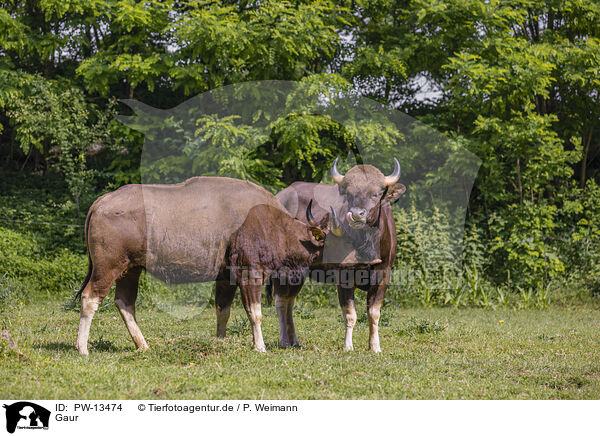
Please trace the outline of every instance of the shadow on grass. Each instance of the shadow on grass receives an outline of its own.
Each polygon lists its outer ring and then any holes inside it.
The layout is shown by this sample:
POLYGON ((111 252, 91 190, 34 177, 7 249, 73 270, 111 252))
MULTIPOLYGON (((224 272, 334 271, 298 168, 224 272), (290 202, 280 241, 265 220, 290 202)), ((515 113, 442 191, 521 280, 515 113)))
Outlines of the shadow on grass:
POLYGON ((266 340, 265 342, 265 346, 267 350, 267 352, 272 351, 280 350, 285 351, 301 351, 305 349, 305 348, 302 343, 302 340, 300 340, 300 345, 294 346, 284 346, 280 345, 279 340, 280 339, 275 339, 273 340, 266 340))
MULTIPOLYGON (((131 346, 116 346, 109 341, 102 338, 97 339, 89 342, 89 352, 98 352, 121 353, 131 351, 131 346)), ((76 351, 75 344, 68 342, 48 342, 50 343, 36 344, 32 345, 49 351, 60 352, 67 352, 76 351)))
POLYGON ((49 343, 38 344, 33 344, 33 347, 37 347, 50 351, 71 351, 75 350, 75 346, 74 343, 62 342, 51 342, 49 343))
POLYGON ((204 360, 212 356, 220 355, 226 351, 226 344, 216 338, 209 340, 201 338, 189 336, 183 336, 172 338, 161 344, 156 344, 143 354, 148 354, 162 362, 166 363, 186 365, 192 362, 196 362, 204 360))

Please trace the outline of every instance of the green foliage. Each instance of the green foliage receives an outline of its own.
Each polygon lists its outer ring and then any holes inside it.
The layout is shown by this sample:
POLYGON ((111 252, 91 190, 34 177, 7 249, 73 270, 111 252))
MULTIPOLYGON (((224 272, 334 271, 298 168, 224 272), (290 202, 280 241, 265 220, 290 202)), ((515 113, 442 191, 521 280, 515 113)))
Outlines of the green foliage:
POLYGON ((105 135, 110 111, 102 112, 94 111, 92 107, 85 102, 84 94, 78 89, 57 81, 48 80, 38 75, 29 75, 19 71, 0 71, 0 110, 4 110, 9 118, 14 137, 28 158, 34 153, 43 157, 46 162, 46 167, 51 167, 63 174, 77 209, 81 215, 79 202, 82 193, 91 182, 93 171, 87 166, 87 155, 93 148, 102 148, 112 140, 105 135))
POLYGON ((282 189, 297 180, 314 181, 320 182, 329 169, 329 164, 335 157, 347 155, 349 150, 356 150, 349 134, 344 127, 333 121, 328 116, 307 114, 291 114, 285 118, 275 122, 269 138, 262 145, 248 152, 248 160, 253 161, 255 165, 248 168, 250 175, 256 180, 282 189))
POLYGON ((340 48, 338 31, 349 11, 329 1, 318 1, 295 3, 284 1, 267 1, 246 8, 239 4, 229 4, 222 2, 214 2, 209 6, 200 0, 191 2, 187 13, 175 22, 174 43, 181 47, 178 58, 187 60, 173 67, 170 73, 175 78, 177 87, 183 87, 186 94, 195 93, 236 82, 252 80, 298 80, 312 73, 320 73, 331 64, 340 48))
MULTIPOLYGON (((60 174, 50 173, 43 176, 39 175, 34 176, 19 172, 8 171, 0 176, 0 226, 23 234, 30 235, 34 240, 40 255, 51 257, 64 249, 83 254, 86 248, 82 245, 83 229, 82 222, 73 212, 74 207, 72 198, 66 183, 60 174)), ((87 207, 95 198, 98 193, 88 188, 81 202, 87 207)))
MULTIPOLYGON (((578 283, 588 292, 599 290, 600 194, 597 181, 600 171, 600 8, 596 2, 523 0, 516 2, 470 0, 434 1, 361 0, 351 3, 327 0, 247 2, 77 0, 62 2, 52 1, 2 2, 0 21, 0 166, 24 175, 61 176, 65 184, 51 186, 59 194, 37 198, 32 192, 13 190, 25 179, 10 175, 1 179, 3 189, 0 222, 11 230, 10 241, 22 237, 40 252, 35 255, 45 271, 54 268, 54 257, 46 266, 44 257, 68 256, 61 249, 83 252, 79 233, 85 210, 98 195, 127 183, 139 182, 143 135, 112 118, 119 98, 136 98, 158 108, 175 107, 192 95, 226 85, 255 80, 297 80, 302 90, 288 98, 296 103, 295 110, 280 119, 265 119, 265 110, 243 115, 253 122, 214 114, 198 117, 190 130, 170 120, 172 147, 184 154, 161 158, 147 168, 144 181, 175 180, 188 172, 249 178, 279 189, 296 180, 321 180, 335 157, 346 155, 360 145, 368 155, 389 162, 398 143, 417 144, 427 132, 402 132, 374 116, 356 117, 343 126, 318 113, 318 104, 346 95, 364 95, 404 111, 446 134, 454 148, 466 147, 483 161, 470 199, 463 254, 456 247, 459 217, 446 217, 447 210, 398 210, 399 248, 397 267, 411 276, 405 293, 392 296, 398 303, 413 298, 425 305, 508 307, 518 299, 526 306, 545 306, 555 283, 578 283), (267 122, 269 129, 254 129, 257 120, 267 122), (190 169, 183 163, 195 155, 190 169), (455 267, 461 258, 465 269, 455 267)), ((451 159, 439 174, 424 174, 430 186, 441 187, 466 163, 451 159)), ((408 164, 435 159, 417 147, 402 147, 399 158, 408 164)), ((10 262, 21 273, 35 266, 13 253, 10 262)), ((330 304, 328 295, 309 287, 312 303, 330 304)), ((57 285, 56 276, 40 286, 48 289, 57 285)))
POLYGON ((133 98, 136 87, 144 85, 147 91, 154 91, 157 83, 173 64, 173 60, 166 50, 169 38, 160 36, 170 25, 169 14, 174 12, 174 1, 152 1, 148 2, 124 1, 108 1, 97 2, 97 8, 94 12, 92 28, 95 35, 94 42, 97 46, 97 52, 81 62, 77 69, 77 73, 84 81, 90 91, 106 95, 120 82, 126 81, 128 97, 133 98), (109 25, 105 34, 100 24, 103 21, 109 25))
MULTIPOLYGON (((448 215, 437 209, 428 214, 412 205, 409 210, 400 210, 395 213, 395 220, 398 233, 398 245, 396 263, 397 268, 409 268, 420 272, 423 280, 437 280, 447 272, 456 269, 459 246, 455 242, 451 225, 448 219, 448 215)), ((460 232, 459 228, 454 232, 460 232)))
MULTIPOLYGON (((505 241, 487 242, 483 240, 480 229, 472 225, 468 226, 463 235, 462 256, 457 256, 457 248, 448 237, 449 220, 447 214, 435 213, 429 216, 413 207, 407 211, 399 211, 395 214, 398 231, 398 252, 387 301, 394 306, 423 306, 480 307, 494 310, 511 308, 544 309, 554 302, 563 305, 576 305, 591 301, 592 297, 600 288, 598 281, 598 245, 582 240, 590 232, 590 227, 580 227, 580 233, 574 233, 572 239, 544 238, 540 236, 539 241, 514 239, 505 241), (504 270, 489 272, 493 268, 495 259, 490 253, 495 254, 500 245, 511 257, 504 270)), ((596 185, 590 183, 584 197, 592 215, 597 195, 596 185)))
POLYGON ((87 268, 87 258, 83 256, 74 254, 64 248, 51 258, 46 258, 33 237, 25 235, 0 227, 0 275, 5 280, 10 279, 5 286, 10 290, 15 285, 17 280, 27 284, 28 291, 32 294, 52 296, 71 292, 80 286, 87 268))

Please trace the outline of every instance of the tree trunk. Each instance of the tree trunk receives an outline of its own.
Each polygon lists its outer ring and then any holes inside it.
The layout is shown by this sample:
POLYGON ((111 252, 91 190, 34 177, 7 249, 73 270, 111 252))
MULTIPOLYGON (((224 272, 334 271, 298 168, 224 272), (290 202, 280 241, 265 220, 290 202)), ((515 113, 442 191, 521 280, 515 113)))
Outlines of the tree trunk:
POLYGON ((520 168, 520 158, 517 158, 517 169, 518 185, 520 197, 520 201, 522 204, 523 200, 523 195, 522 184, 520 168))
POLYGON ((593 129, 594 128, 590 127, 586 138, 585 132, 582 138, 584 142, 584 151, 582 160, 581 165, 580 178, 580 182, 579 184, 581 188, 585 188, 587 163, 591 141, 593 129))

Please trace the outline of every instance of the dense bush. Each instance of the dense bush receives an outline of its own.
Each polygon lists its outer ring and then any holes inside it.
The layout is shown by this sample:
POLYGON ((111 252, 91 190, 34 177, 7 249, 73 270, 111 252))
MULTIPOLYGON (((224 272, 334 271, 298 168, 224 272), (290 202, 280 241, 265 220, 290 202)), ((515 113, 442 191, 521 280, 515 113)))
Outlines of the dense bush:
POLYGON ((0 285, 6 294, 4 298, 8 298, 9 292, 13 298, 20 298, 19 293, 23 292, 22 299, 34 295, 55 297, 59 295, 64 296, 76 289, 81 284, 87 268, 87 258, 79 254, 75 254, 64 248, 49 256, 41 250, 34 236, 15 232, 15 231, 0 227, 0 275, 2 279, 0 285))

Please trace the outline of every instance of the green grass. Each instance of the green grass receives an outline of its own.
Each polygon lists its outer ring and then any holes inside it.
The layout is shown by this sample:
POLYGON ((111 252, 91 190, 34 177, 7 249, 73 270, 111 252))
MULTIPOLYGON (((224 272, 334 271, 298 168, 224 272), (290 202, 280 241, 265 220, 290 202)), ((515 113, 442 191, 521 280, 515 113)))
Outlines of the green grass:
POLYGON ((135 352, 125 327, 115 309, 98 312, 92 326, 89 358, 79 356, 73 346, 77 330, 79 312, 63 310, 57 302, 3 306, 0 310, 0 328, 9 330, 22 352, 22 356, 0 349, 0 397, 32 399, 178 399, 461 399, 600 399, 600 312, 586 308, 552 308, 541 311, 494 311, 481 309, 419 308, 401 310, 385 309, 380 329, 383 354, 375 355, 367 351, 368 325, 365 316, 360 316, 354 335, 355 352, 342 353, 343 327, 338 309, 328 308, 312 309, 303 307, 295 317, 301 349, 277 349, 277 323, 274 308, 265 307, 263 329, 268 352, 261 354, 253 351, 245 315, 240 307, 234 307, 227 339, 219 340, 214 337, 215 317, 212 309, 191 311, 199 314, 183 319, 149 308, 138 311, 138 321, 152 349, 144 353, 135 352))

